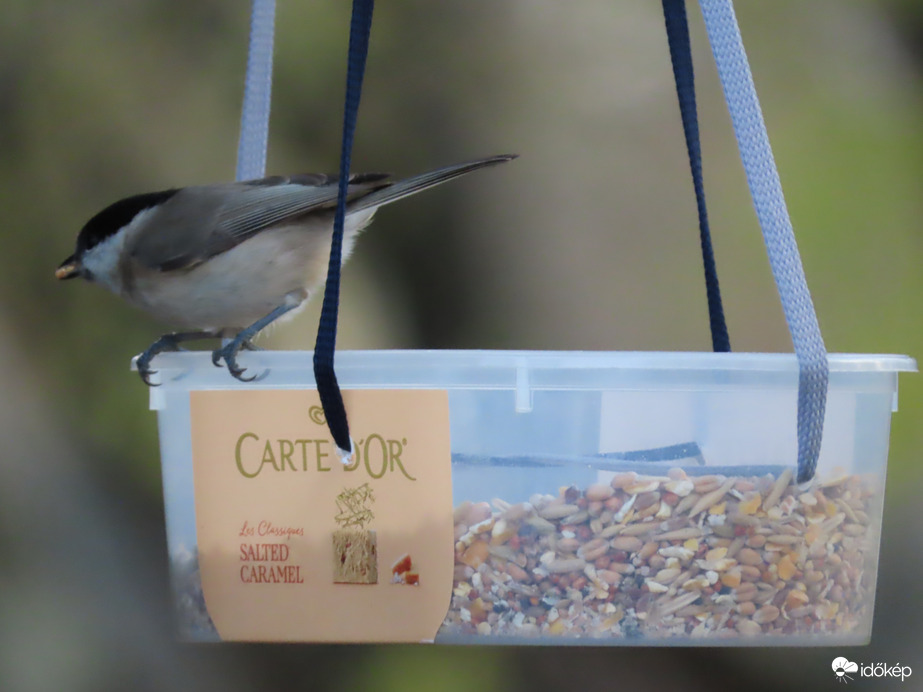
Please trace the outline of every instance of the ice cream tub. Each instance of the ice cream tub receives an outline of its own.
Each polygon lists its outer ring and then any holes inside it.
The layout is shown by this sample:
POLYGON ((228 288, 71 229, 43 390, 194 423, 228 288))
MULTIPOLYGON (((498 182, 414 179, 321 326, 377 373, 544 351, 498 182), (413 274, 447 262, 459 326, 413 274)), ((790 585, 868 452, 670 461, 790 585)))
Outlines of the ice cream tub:
POLYGON ((244 352, 239 362, 260 378, 243 384, 213 366, 208 353, 163 353, 154 362, 160 386, 151 388, 151 408, 158 413, 169 551, 179 629, 184 638, 196 641, 411 641, 462 644, 625 645, 834 645, 867 643, 871 634, 891 415, 897 408, 897 373, 917 370, 911 357, 832 354, 823 441, 814 479, 795 483, 798 361, 789 354, 476 351, 338 351, 336 369, 349 417, 355 454, 342 460, 329 437, 315 390, 310 352, 244 352))

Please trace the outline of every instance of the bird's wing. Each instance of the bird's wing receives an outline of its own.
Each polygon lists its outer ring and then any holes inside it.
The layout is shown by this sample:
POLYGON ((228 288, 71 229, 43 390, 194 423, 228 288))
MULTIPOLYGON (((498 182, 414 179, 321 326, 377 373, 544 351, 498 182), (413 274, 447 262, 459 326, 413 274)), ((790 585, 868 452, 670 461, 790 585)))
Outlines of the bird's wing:
MULTIPOLYGON (((313 212, 334 209, 337 196, 337 181, 334 177, 316 174, 307 174, 287 178, 275 177, 237 183, 182 189, 160 207, 150 213, 158 216, 149 220, 160 228, 157 234, 147 233, 138 238, 131 249, 131 256, 144 266, 163 271, 190 268, 241 243, 265 229, 281 222, 313 212)), ((347 196, 349 202, 390 184, 386 174, 351 175, 347 196)))
MULTIPOLYGON (((238 183, 182 189, 149 213, 159 215, 151 220, 162 229, 157 235, 145 234, 137 240, 131 251, 132 256, 144 266, 165 271, 192 267, 239 244, 272 225, 310 213, 333 210, 337 196, 337 178, 329 176, 308 174, 286 178, 275 177, 238 183)), ((351 174, 347 195, 351 213, 377 208, 479 169, 512 160, 517 155, 500 155, 442 168, 393 183, 387 174, 351 174)))
POLYGON ((395 182, 362 196, 349 207, 351 211, 356 212, 366 209, 379 207, 418 193, 430 188, 444 183, 479 169, 507 162, 518 157, 514 154, 504 154, 447 166, 395 182))

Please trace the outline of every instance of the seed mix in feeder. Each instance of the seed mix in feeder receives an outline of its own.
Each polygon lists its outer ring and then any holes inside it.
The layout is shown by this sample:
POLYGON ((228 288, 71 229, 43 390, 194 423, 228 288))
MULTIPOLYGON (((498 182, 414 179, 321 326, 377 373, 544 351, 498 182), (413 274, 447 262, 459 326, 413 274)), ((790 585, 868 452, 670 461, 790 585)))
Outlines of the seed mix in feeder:
MULTIPOLYGON (((798 488, 789 469, 775 476, 687 476, 682 469, 672 469, 666 477, 641 476, 633 472, 616 473, 610 484, 592 484, 582 491, 572 486, 513 505, 497 498, 490 503, 464 501, 455 508, 455 575, 449 611, 437 636, 437 642, 483 637, 657 640, 691 638, 736 639, 756 636, 783 637, 843 635, 866 626, 871 616, 874 538, 870 525, 877 494, 864 476, 848 475, 798 488)), ((181 622, 187 637, 213 639, 218 636, 206 611, 194 554, 173 569, 185 577, 176 581, 181 622)))
POLYGON ((760 635, 782 637, 849 633, 869 621, 872 602, 870 584, 874 545, 869 527, 874 492, 864 478, 853 474, 827 482, 815 482, 806 490, 792 483, 792 471, 758 477, 709 475, 690 478, 679 468, 662 477, 640 476, 633 472, 615 474, 610 484, 594 484, 582 490, 566 486, 556 495, 533 495, 529 502, 512 504, 496 498, 491 504, 464 502, 455 508, 455 578, 451 607, 438 636, 451 639, 479 636, 594 638, 734 638, 760 635))

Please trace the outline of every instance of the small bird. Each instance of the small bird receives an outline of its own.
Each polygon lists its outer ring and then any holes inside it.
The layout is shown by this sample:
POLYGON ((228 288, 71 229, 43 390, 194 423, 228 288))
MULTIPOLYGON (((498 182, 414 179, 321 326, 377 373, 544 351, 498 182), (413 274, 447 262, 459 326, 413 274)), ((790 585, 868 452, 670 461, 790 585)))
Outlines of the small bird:
MULTIPOLYGON (((163 335, 136 359, 141 380, 151 386, 151 359, 164 350, 178 350, 184 341, 221 337, 227 341, 211 354, 216 367, 223 359, 232 377, 251 382, 235 359, 241 348, 253 349, 252 340, 260 330, 284 315, 292 316, 323 285, 327 274, 338 189, 338 178, 317 173, 238 182, 171 189, 127 197, 105 208, 89 220, 78 234, 75 252, 61 263, 54 275, 61 280, 79 277, 103 286, 167 324, 185 330, 163 335)), ((349 178, 342 250, 343 263, 348 258, 356 239, 380 207, 481 168, 513 160, 516 155, 501 155, 442 168, 396 182, 387 174, 353 174, 349 178)))

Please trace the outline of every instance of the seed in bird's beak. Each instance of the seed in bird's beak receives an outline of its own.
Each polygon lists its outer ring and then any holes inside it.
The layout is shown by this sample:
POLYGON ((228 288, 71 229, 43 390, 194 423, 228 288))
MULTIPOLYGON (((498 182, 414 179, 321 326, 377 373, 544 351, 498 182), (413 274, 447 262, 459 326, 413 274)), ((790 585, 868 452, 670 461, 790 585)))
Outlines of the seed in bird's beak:
POLYGON ((55 278, 62 280, 72 279, 79 275, 79 267, 77 262, 73 260, 66 260, 55 270, 55 278))

